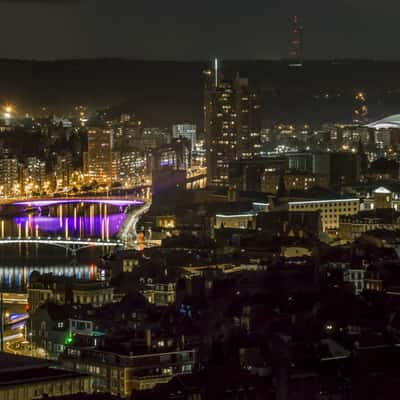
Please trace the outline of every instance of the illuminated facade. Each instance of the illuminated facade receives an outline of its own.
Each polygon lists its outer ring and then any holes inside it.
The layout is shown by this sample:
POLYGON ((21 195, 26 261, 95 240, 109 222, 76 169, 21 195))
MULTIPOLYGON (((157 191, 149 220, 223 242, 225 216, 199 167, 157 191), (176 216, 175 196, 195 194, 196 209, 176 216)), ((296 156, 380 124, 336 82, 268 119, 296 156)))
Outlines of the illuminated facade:
POLYGON ((283 177, 284 182, 286 190, 307 190, 314 187, 327 188, 329 187, 329 180, 328 176, 324 175, 320 175, 308 173, 300 171, 291 171, 284 173, 279 172, 281 171, 273 171, 267 170, 262 174, 261 185, 261 192, 271 193, 275 194, 278 190, 280 178, 283 177))
POLYGON ((220 214, 216 214, 214 228, 218 229, 221 228, 246 229, 254 229, 256 224, 256 220, 257 214, 256 212, 249 212, 245 213, 220 214))
POLYGON ((71 175, 73 171, 72 158, 71 154, 64 155, 58 155, 57 157, 56 164, 54 170, 55 184, 56 190, 62 190, 65 188, 69 187, 71 175))
POLYGON ((146 164, 145 158, 142 152, 135 150, 129 151, 121 151, 119 161, 119 180, 124 184, 131 185, 137 183, 138 175, 143 174, 146 164))
POLYGON ((93 306, 101 306, 105 304, 112 303, 114 296, 114 288, 109 286, 103 282, 92 282, 88 283, 76 281, 72 289, 72 296, 74 304, 90 304, 93 306))
POLYGON ((141 138, 142 128, 142 122, 137 119, 135 115, 127 114, 121 114, 118 126, 114 132, 115 146, 121 150, 126 149, 131 149, 137 139, 141 138))
POLYGON ((155 223, 156 227, 161 228, 171 229, 176 227, 176 216, 174 215, 165 215, 161 216, 156 216, 156 219, 155 223))
POLYGON ((25 161, 23 171, 23 192, 27 195, 34 193, 39 193, 42 189, 46 180, 46 163, 38 158, 36 157, 28 157, 25 161))
MULTIPOLYGON (((168 382, 175 376, 190 373, 194 370, 196 359, 196 350, 190 350, 164 351, 160 350, 142 354, 134 353, 122 354, 88 348, 71 347, 67 348, 66 353, 63 358, 63 363, 66 368, 80 372, 92 375, 94 383, 94 389, 97 391, 106 392, 124 397, 130 397, 133 390, 141 390, 153 388, 155 385, 168 382)), ((160 347, 166 344, 160 341, 160 347)))
POLYGON ((174 303, 176 298, 176 283, 147 283, 145 288, 141 292, 146 299, 149 303, 154 304, 158 306, 166 306, 170 305, 174 303))
POLYGON ((172 128, 172 137, 175 138, 185 138, 190 141, 192 150, 193 152, 196 148, 197 132, 197 126, 192 124, 175 124, 172 128))
POLYGON ((230 84, 221 84, 217 87, 206 91, 205 110, 207 124, 205 128, 206 134, 206 154, 208 177, 208 184, 220 186, 224 186, 228 184, 228 174, 229 162, 236 159, 236 149, 237 145, 236 130, 236 116, 233 109, 233 90, 230 84))
POLYGON ((360 141, 364 146, 374 145, 374 135, 373 130, 364 125, 354 124, 346 125, 340 124, 336 124, 327 128, 329 135, 327 146, 337 150, 346 150, 355 152, 358 149, 360 141))
POLYGON ((362 206, 363 210, 388 209, 393 209, 396 211, 400 211, 400 193, 397 191, 393 191, 386 187, 381 186, 374 189, 371 193, 367 193, 362 206))
POLYGON ((18 194, 19 189, 18 180, 18 160, 15 158, 0 158, 0 196, 10 196, 18 194))
POLYGON ((323 231, 336 230, 339 228, 339 220, 341 216, 346 216, 358 214, 360 207, 360 199, 356 198, 346 199, 344 198, 334 199, 320 200, 288 201, 288 207, 289 211, 307 212, 316 211, 320 212, 322 227, 323 231))
POLYGON ((87 164, 87 176, 89 181, 96 181, 100 184, 110 184, 114 177, 115 169, 113 155, 113 130, 105 127, 90 127, 88 130, 88 141, 87 164))
POLYGON ((68 304, 72 302, 75 304, 90 304, 93 306, 101 306, 105 304, 112 303, 114 295, 114 289, 102 281, 80 281, 64 280, 56 277, 42 275, 38 280, 31 282, 28 288, 28 301, 31 313, 33 313, 43 304, 50 302, 60 305, 68 304))
POLYGON ((259 108, 257 96, 250 91, 248 80, 238 76, 232 81, 220 81, 214 77, 218 72, 205 71, 206 79, 204 101, 204 127, 206 138, 206 155, 208 174, 208 184, 214 186, 228 186, 229 162, 241 158, 251 159, 260 155, 260 131, 257 125, 257 112, 259 108))

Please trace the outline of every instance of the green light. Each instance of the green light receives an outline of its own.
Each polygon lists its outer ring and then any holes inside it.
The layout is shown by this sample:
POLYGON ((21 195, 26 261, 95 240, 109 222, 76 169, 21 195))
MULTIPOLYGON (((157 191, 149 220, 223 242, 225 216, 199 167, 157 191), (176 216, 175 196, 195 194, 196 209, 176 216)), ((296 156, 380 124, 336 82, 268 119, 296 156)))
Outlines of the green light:
POLYGON ((73 340, 73 337, 71 336, 69 336, 65 338, 65 344, 67 345, 72 344, 73 340))

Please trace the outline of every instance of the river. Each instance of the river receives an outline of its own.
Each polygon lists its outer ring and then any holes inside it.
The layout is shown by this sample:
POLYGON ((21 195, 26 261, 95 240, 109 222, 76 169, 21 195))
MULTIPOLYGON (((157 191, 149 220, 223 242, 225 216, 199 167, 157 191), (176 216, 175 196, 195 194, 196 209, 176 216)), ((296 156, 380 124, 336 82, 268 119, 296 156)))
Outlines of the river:
MULTIPOLYGON (((97 238, 105 240, 115 238, 118 233, 123 226, 130 210, 139 205, 129 201, 69 200, 67 201, 46 201, 31 203, 16 203, 12 205, 2 207, 0 214, 0 241, 9 237, 16 238, 31 238, 35 237, 46 238, 97 238)), ((75 276, 79 279, 100 279, 103 273, 98 268, 99 257, 113 250, 102 247, 94 247, 81 250, 74 260, 65 249, 39 244, 23 244, 9 245, 1 244, 0 249, 0 286, 7 291, 25 291, 31 272, 35 270, 44 273, 50 273, 61 275, 75 276)))

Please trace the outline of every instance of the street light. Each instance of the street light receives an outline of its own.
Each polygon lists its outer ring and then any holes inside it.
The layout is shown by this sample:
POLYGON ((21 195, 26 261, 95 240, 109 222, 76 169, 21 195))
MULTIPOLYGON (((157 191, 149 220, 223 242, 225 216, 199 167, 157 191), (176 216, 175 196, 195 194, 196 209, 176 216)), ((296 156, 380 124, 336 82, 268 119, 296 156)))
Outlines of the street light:
POLYGON ((3 115, 5 120, 10 120, 12 117, 13 112, 14 114, 14 107, 12 105, 8 104, 3 107, 4 112, 3 115))

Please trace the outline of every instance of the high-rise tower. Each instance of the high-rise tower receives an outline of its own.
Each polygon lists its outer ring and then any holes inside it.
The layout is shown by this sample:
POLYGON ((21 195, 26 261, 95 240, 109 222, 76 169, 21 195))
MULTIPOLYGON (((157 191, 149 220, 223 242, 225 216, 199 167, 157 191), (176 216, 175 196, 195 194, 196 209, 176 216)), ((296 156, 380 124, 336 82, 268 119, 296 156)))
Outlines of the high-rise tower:
POLYGON ((292 39, 290 45, 290 57, 295 60, 298 64, 302 65, 303 61, 304 51, 303 35, 304 29, 301 24, 298 16, 294 16, 292 22, 292 39))
POLYGON ((215 186, 227 186, 229 165, 231 161, 243 158, 253 158, 258 156, 260 151, 260 133, 258 125, 258 111, 260 107, 258 103, 258 97, 250 91, 248 80, 237 76, 232 80, 225 80, 220 72, 218 64, 214 62, 214 68, 205 71, 204 112, 204 125, 206 152, 208 185, 215 186))
POLYGON ((113 131, 111 128, 100 126, 91 126, 88 130, 88 141, 87 164, 87 174, 90 181, 94 180, 101 184, 107 183, 111 183, 116 174, 113 170, 113 131))

